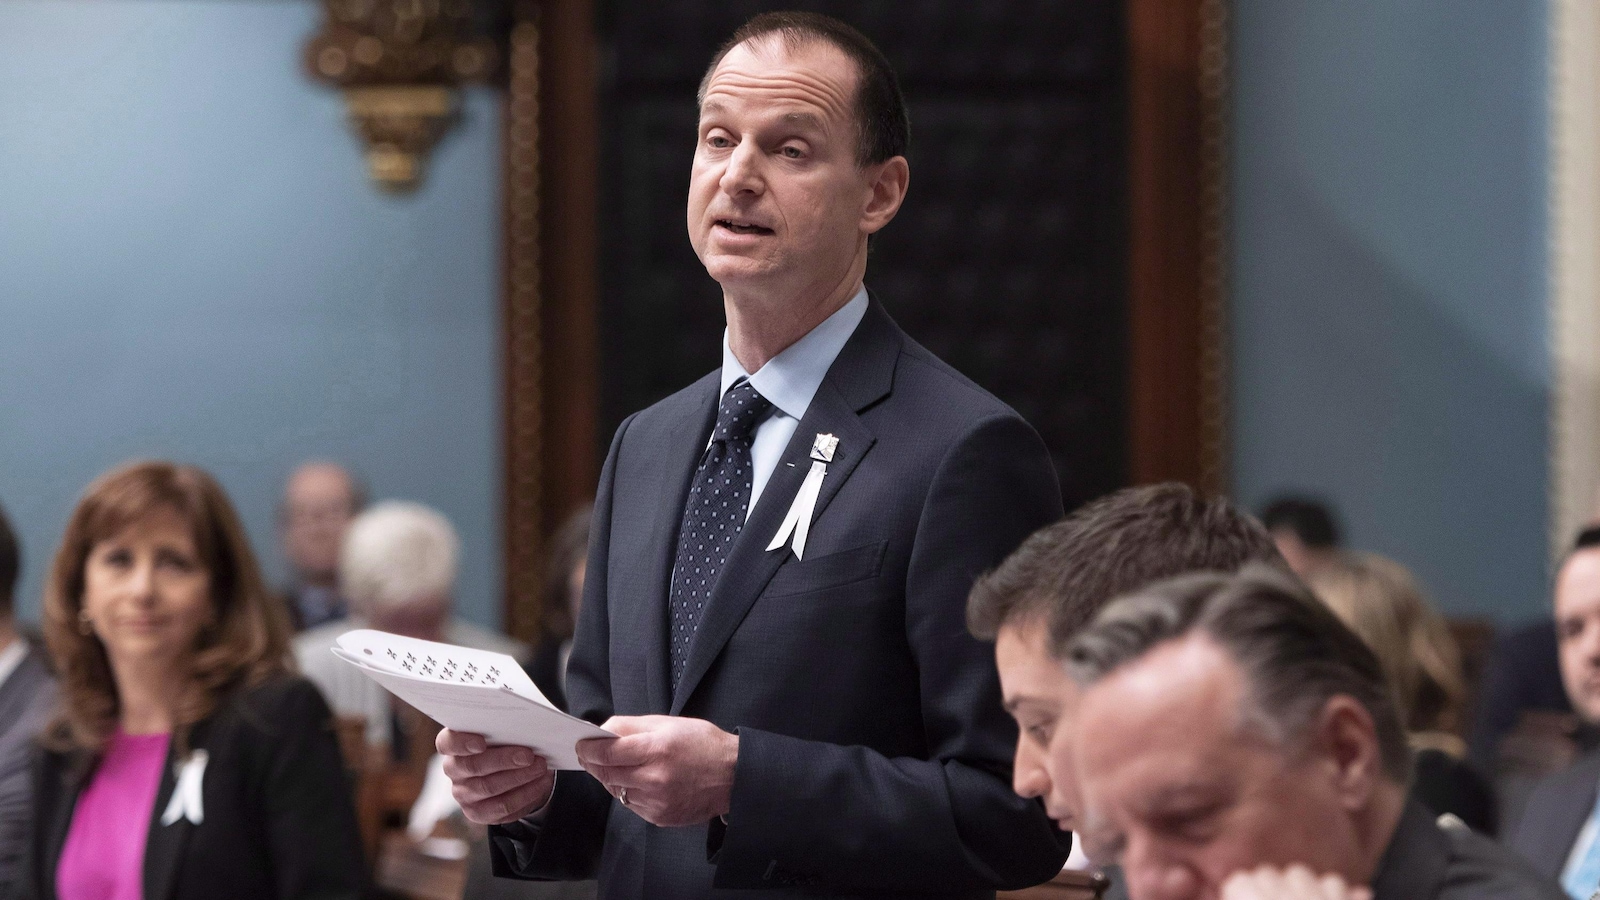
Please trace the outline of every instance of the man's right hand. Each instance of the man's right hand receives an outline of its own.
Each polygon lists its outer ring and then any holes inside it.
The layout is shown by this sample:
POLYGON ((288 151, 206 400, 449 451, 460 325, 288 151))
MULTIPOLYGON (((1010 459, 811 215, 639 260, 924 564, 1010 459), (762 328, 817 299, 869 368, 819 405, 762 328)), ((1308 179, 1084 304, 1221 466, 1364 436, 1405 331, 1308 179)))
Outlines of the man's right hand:
POLYGON ((510 823, 541 810, 553 794, 555 774, 546 761, 529 748, 513 746, 489 746, 481 735, 455 732, 444 728, 437 737, 436 749, 444 758, 443 770, 453 783, 453 796, 471 822, 487 825, 510 823))

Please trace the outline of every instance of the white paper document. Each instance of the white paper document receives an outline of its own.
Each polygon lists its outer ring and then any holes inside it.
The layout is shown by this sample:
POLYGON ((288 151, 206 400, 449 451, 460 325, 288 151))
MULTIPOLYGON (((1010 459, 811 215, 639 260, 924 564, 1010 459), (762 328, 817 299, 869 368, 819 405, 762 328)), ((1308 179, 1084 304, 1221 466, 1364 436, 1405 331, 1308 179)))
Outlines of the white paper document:
POLYGON ((483 735, 491 745, 528 746, 547 759, 554 769, 580 770, 575 749, 576 742, 590 738, 611 738, 617 735, 554 708, 512 657, 499 653, 400 636, 364 628, 340 635, 332 652, 412 706, 451 730, 483 735))

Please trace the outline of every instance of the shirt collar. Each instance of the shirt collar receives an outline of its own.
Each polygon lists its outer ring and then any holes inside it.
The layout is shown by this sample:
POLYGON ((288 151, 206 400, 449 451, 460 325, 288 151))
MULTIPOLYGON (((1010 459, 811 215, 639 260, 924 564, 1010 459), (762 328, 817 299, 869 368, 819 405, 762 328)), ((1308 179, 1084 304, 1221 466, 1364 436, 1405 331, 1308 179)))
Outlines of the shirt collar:
POLYGON ((723 339, 723 360, 721 372, 721 393, 725 393, 739 378, 748 377, 751 385, 781 413, 797 420, 802 418, 825 376, 845 344, 863 319, 868 305, 867 291, 863 285, 847 303, 804 336, 771 359, 753 375, 748 374, 730 350, 726 328, 723 339))

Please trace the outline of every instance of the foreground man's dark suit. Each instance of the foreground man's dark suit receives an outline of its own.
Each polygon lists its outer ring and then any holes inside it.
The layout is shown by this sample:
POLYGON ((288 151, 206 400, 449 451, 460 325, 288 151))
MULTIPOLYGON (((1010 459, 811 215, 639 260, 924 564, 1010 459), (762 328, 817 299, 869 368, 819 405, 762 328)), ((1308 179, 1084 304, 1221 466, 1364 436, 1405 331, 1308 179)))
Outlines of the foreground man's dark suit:
POLYGON ((1461 825, 1441 826, 1432 812, 1414 800, 1410 800, 1386 851, 1372 884, 1373 900, 1568 900, 1556 881, 1536 873, 1528 863, 1496 842, 1461 825))
POLYGON ((1058 872, 1069 846, 1035 802, 1018 799, 1008 784, 1016 729, 1001 707, 992 652, 964 630, 964 599, 976 575, 999 562, 1031 532, 1061 516, 1058 484, 1040 438, 1018 415, 907 338, 875 301, 827 374, 735 545, 709 601, 676 693, 669 682, 666 629, 669 576, 688 487, 713 424, 720 387, 717 372, 625 421, 613 441, 599 486, 584 603, 568 674, 568 698, 575 713, 599 723, 612 715, 676 714, 707 719, 741 736, 729 821, 669 830, 647 825, 584 773, 561 773, 543 824, 518 823, 492 831, 497 873, 552 879, 600 877, 602 897, 660 899, 741 896, 731 889, 761 889, 762 898, 813 894, 984 898, 996 888, 1038 884, 1058 872), (766 552, 810 465, 809 451, 818 432, 838 436, 802 562, 788 549, 766 552))

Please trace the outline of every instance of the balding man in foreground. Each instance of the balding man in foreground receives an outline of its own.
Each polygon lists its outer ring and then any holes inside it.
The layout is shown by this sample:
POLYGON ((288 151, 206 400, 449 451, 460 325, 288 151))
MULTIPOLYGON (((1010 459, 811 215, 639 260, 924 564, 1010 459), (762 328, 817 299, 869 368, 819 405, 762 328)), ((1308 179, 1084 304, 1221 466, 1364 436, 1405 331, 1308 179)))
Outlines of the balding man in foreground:
POLYGON ((1133 900, 1356 900, 1562 900, 1561 890, 1504 848, 1458 824, 1441 821, 1406 795, 1411 751, 1381 669, 1372 652, 1299 584, 1274 568, 1252 565, 1237 575, 1193 575, 1163 582, 1114 602, 1069 645, 1069 673, 1083 689, 1072 756, 1084 805, 1083 835, 1093 859, 1122 864, 1133 900))

